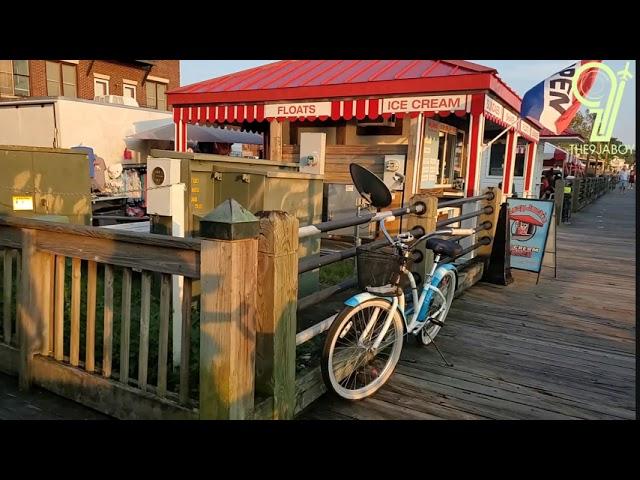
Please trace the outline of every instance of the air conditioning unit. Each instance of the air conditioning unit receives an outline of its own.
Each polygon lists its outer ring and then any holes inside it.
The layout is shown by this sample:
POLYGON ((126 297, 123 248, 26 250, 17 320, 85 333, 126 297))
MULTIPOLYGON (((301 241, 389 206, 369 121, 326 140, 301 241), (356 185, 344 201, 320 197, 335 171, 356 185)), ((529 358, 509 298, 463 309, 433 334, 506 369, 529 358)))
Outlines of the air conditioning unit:
POLYGON ((138 102, 134 98, 115 95, 108 95, 104 96, 95 96, 93 100, 98 102, 105 103, 123 105, 139 107, 138 102))

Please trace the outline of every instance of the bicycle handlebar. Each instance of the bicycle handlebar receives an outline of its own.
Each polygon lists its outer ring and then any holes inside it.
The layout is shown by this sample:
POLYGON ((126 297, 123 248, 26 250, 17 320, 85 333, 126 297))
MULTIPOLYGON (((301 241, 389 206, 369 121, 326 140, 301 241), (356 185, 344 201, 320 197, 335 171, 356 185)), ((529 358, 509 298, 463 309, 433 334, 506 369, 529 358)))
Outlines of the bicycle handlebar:
MULTIPOLYGON (((475 233, 475 229, 467 228, 448 228, 450 229, 437 230, 424 235, 415 241, 411 247, 415 247, 420 242, 435 235, 444 235, 467 236, 475 233)), ((388 221, 392 221, 396 220, 396 216, 389 216, 381 219, 379 223, 383 234, 391 245, 406 244, 412 241, 415 238, 409 233, 399 235, 397 240, 394 240, 389 234, 386 228, 385 223, 388 221)))

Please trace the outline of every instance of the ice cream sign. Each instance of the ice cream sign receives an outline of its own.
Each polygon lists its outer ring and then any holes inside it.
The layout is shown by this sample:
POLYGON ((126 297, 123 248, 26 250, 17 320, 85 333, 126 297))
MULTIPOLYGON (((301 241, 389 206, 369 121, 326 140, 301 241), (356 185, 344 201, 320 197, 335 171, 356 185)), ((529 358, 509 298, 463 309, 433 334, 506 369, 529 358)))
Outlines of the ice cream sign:
POLYGON ((466 110, 467 104, 467 95, 443 95, 441 96, 402 97, 394 98, 387 98, 382 100, 382 113, 401 113, 430 111, 451 111, 466 110))
POLYGON ((510 244, 511 266, 518 269, 539 272, 541 267, 550 226, 550 220, 552 218, 554 202, 550 201, 530 199, 509 198, 507 202, 510 231, 510 244))

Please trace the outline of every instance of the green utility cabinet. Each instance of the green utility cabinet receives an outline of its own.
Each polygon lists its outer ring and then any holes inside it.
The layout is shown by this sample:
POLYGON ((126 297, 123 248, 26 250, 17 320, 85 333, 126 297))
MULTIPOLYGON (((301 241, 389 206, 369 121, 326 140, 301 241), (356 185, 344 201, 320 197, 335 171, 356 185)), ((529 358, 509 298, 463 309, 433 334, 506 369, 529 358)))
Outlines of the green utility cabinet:
MULTIPOLYGON (((298 218, 300 226, 321 222, 322 212, 323 176, 299 173, 297 164, 205 154, 194 154, 152 150, 151 156, 157 158, 181 158, 181 174, 180 183, 184 183, 187 187, 185 194, 185 230, 188 236, 198 236, 200 218, 231 197, 252 212, 280 210, 293 214, 298 218)), ((299 279, 299 296, 306 296, 319 288, 319 269, 301 275, 299 279)), ((320 236, 301 240, 299 250, 299 258, 320 254, 320 236)), ((171 218, 151 215, 152 233, 170 233, 171 218)))
POLYGON ((12 146, 0 145, 0 214, 54 221, 63 221, 70 224, 91 225, 91 189, 89 163, 87 154, 66 149, 60 149, 24 146, 12 146))

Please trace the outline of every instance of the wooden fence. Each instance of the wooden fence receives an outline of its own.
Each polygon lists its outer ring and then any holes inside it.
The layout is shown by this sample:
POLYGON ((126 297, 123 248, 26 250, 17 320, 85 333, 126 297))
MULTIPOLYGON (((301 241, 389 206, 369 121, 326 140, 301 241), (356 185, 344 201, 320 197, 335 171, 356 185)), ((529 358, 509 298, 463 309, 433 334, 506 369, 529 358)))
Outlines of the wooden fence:
MULTIPOLYGON (((255 219, 255 233, 239 238, 222 235, 215 229, 195 240, 161 235, 125 233, 106 229, 0 216, 0 248, 2 275, 0 338, 0 370, 18 376, 21 388, 27 389, 34 384, 120 419, 291 419, 324 391, 318 369, 296 375, 296 322, 298 275, 298 220, 285 212, 262 212, 255 219), (181 359, 177 370, 171 363, 172 333, 171 276, 183 277, 181 359), (193 281, 199 281, 199 292, 192 292, 193 281)), ((477 235, 492 239, 502 195, 498 194, 483 202, 477 235)), ((416 225, 433 232, 437 223, 437 198, 420 198, 429 208, 421 215, 411 215, 410 227, 416 225)), ((490 240, 473 245, 485 254, 490 251, 490 240)), ((477 271, 467 282, 467 286, 480 279, 477 271)))
POLYGON ((572 195, 572 212, 577 212, 601 196, 614 189, 616 185, 616 177, 612 176, 603 176, 599 177, 592 177, 576 178, 573 180, 572 195))

